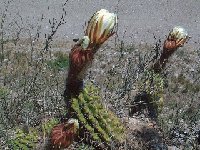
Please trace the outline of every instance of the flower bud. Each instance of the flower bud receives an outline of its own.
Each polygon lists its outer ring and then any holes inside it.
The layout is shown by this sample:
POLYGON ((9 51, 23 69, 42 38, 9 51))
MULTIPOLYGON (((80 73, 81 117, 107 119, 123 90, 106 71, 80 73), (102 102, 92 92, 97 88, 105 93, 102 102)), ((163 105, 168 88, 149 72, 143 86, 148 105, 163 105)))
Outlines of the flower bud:
POLYGON ((77 129, 79 128, 79 123, 77 119, 71 118, 68 120, 69 125, 70 124, 74 124, 77 129))
POLYGON ((186 30, 182 27, 180 26, 176 26, 176 28, 175 26, 169 34, 169 36, 171 39, 178 40, 185 39, 185 41, 188 37, 188 34, 186 30))
POLYGON ((90 41, 90 40, 88 36, 84 36, 81 40, 82 40, 81 45, 84 50, 88 48, 90 41))
POLYGON ((113 13, 109 13, 109 11, 104 9, 100 9, 102 10, 98 11, 93 15, 88 23, 88 24, 85 35, 88 36, 90 40, 90 44, 94 45, 103 44, 108 38, 114 34, 113 30, 115 27, 117 23, 117 15, 113 13))

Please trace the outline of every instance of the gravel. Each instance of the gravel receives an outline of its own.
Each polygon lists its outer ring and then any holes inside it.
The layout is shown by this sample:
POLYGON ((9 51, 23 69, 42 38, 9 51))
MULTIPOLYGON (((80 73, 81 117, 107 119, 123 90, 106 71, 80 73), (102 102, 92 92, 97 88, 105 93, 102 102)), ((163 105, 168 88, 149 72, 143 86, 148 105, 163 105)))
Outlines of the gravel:
MULTIPOLYGON (((118 35, 119 39, 131 43, 154 43, 159 39, 165 39, 165 37, 172 28, 177 25, 181 25, 187 29, 190 36, 192 37, 187 46, 194 48, 199 48, 200 44, 200 1, 198 0, 151 0, 81 0, 69 0, 64 7, 63 5, 66 0, 59 1, 55 0, 15 0, 10 3, 8 7, 6 27, 10 28, 8 24, 15 20, 19 23, 18 24, 26 28, 33 29, 30 33, 34 35, 37 29, 37 26, 41 26, 41 37, 45 38, 43 34, 51 32, 50 31, 49 19, 55 18, 60 19, 62 12, 62 8, 65 7, 67 14, 65 18, 67 23, 61 26, 56 34, 55 38, 58 38, 72 41, 72 38, 77 38, 83 36, 83 32, 85 28, 85 22, 87 22, 92 14, 96 11, 102 8, 107 9, 112 12, 117 12, 119 19, 118 35), (155 40, 154 35, 156 38, 155 40)), ((1 0, 0 5, 0 12, 3 13, 5 9, 6 3, 9 0, 1 0)), ((22 36, 28 36, 26 33, 22 36)))

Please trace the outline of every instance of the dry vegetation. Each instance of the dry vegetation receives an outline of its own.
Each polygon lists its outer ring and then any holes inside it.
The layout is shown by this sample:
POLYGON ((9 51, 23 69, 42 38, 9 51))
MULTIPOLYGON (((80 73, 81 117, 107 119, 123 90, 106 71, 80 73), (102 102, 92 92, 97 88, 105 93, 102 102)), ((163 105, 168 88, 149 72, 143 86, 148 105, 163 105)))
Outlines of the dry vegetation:
MULTIPOLYGON (((172 148, 187 149, 198 149, 199 147, 197 140, 200 127, 200 104, 199 100, 200 94, 200 64, 199 62, 200 54, 199 50, 195 50, 188 48, 180 48, 169 61, 168 65, 161 75, 164 80, 164 105, 161 112, 155 117, 151 115, 152 110, 148 108, 149 103, 137 101, 137 96, 144 82, 143 78, 153 62, 157 59, 161 51, 161 45, 159 41, 154 45, 145 45, 124 44, 123 41, 118 41, 113 48, 105 44, 98 52, 92 67, 88 72, 85 82, 88 83, 92 82, 95 86, 99 87, 102 100, 102 103, 120 117, 127 129, 128 133, 125 144, 120 147, 122 149, 168 149, 172 148), (137 110, 130 114, 129 111, 133 107, 137 110)), ((66 74, 68 67, 68 53, 70 49, 70 43, 65 41, 53 41, 53 36, 49 41, 44 41, 36 36, 25 39, 20 38, 18 31, 13 32, 13 39, 6 36, 7 31, 4 25, 6 18, 5 13, 0 16, 1 31, 0 36, 0 112, 0 149, 20 149, 19 146, 23 149, 45 149, 48 142, 48 136, 53 125, 57 124, 61 120, 67 111, 64 104, 63 95, 66 74)), ((88 145, 84 144, 80 141, 76 141, 70 149, 94 149, 88 145)), ((23 32, 28 31, 23 29, 23 32)))

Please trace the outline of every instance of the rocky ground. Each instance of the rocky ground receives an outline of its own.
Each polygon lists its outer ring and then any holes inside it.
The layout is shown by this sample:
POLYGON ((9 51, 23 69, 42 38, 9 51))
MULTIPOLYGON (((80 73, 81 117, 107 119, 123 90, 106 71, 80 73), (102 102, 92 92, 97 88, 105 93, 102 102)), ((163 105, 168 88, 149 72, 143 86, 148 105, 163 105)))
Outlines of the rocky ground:
MULTIPOLYGON (((62 25, 56 33, 55 38, 58 38, 70 41, 73 38, 80 38, 83 34, 83 29, 85 28, 85 24, 94 12, 103 8, 117 13, 119 18, 118 25, 118 35, 119 39, 129 43, 133 42, 140 43, 148 43, 150 44, 155 42, 154 36, 158 39, 165 39, 165 35, 175 26, 180 25, 186 28, 192 39, 189 45, 199 49, 200 23, 200 19, 199 12, 200 2, 197 0, 186 1, 188 0, 159 0, 161 1, 153 0, 134 0, 136 1, 128 0, 100 0, 96 1, 92 0, 78 0, 68 1, 64 7, 63 5, 67 0, 58 1, 52 0, 46 0, 42 1, 38 0, 2 0, 0 3, 0 8, 1 14, 5 12, 5 6, 7 6, 7 2, 10 1, 8 7, 7 18, 6 16, 5 26, 10 32, 10 37, 13 30, 16 31, 20 28, 31 29, 31 34, 36 34, 39 25, 40 38, 44 38, 44 34, 48 34, 51 29, 51 25, 49 23, 49 19, 51 20, 54 18, 58 20, 63 12, 62 8, 65 8, 66 14, 65 18, 66 24, 62 25), (18 25, 11 22, 15 21, 18 25)), ((21 32, 23 36, 29 37, 29 34, 21 32)))

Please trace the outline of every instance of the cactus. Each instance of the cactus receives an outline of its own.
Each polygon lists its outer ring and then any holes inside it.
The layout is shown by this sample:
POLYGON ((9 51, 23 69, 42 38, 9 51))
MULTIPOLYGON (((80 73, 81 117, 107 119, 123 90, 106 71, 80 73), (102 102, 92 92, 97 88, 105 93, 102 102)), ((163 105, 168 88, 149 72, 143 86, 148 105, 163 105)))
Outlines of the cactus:
POLYGON ((147 95, 147 100, 146 102, 148 106, 150 109, 154 109, 156 113, 156 116, 162 110, 163 106, 163 102, 164 86, 164 80, 160 73, 159 75, 152 70, 149 70, 145 72, 140 87, 140 91, 142 91, 146 93, 147 95))
POLYGON ((90 134, 95 141, 104 143, 108 144, 114 140, 119 142, 123 142, 124 138, 124 128, 122 124, 118 118, 110 111, 105 108, 104 107, 101 102, 98 89, 91 85, 87 85, 79 96, 78 98, 73 98, 72 101, 72 107, 73 109, 76 113, 77 117, 82 124, 83 126, 90 134))
POLYGON ((29 133, 27 133, 20 129, 16 129, 16 131, 14 136, 15 137, 8 141, 9 145, 9 148, 15 150, 25 150, 34 149, 36 146, 37 141, 38 143, 38 136, 37 132, 33 129, 30 129, 29 133))
POLYGON ((86 145, 83 143, 75 150, 95 150, 95 148, 91 146, 86 145))
POLYGON ((69 59, 68 57, 69 56, 64 53, 59 51, 60 52, 57 52, 54 54, 55 58, 56 59, 47 61, 47 65, 51 68, 59 71, 64 69, 67 68, 68 68, 69 64, 68 58, 69 59))
POLYGON ((9 94, 9 90, 8 89, 4 87, 0 87, 0 98, 4 98, 5 97, 9 94))
POLYGON ((59 122, 59 120, 55 118, 53 118, 49 120, 48 121, 43 123, 42 125, 42 129, 43 133, 45 133, 49 135, 51 132, 54 126, 58 124, 59 122))

